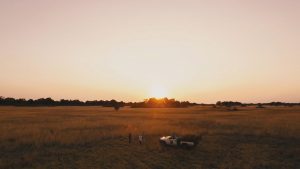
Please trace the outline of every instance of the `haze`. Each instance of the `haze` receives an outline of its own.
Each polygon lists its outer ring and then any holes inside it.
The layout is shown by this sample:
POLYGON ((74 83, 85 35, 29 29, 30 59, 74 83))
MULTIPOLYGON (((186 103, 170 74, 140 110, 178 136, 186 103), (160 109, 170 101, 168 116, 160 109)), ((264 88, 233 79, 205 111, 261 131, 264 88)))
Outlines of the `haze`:
POLYGON ((152 95, 153 88, 159 88, 161 94, 180 100, 187 100, 197 102, 213 103, 219 100, 230 100, 246 102, 268 102, 273 101, 300 102, 300 1, 293 0, 245 1, 157 0, 109 0, 105 1, 43 0, 0 0, 0 66, 1 70, 0 79, 0 95, 7 97, 30 98, 51 97, 55 99, 65 98, 86 100, 99 99, 114 99, 128 101, 140 101, 152 95))

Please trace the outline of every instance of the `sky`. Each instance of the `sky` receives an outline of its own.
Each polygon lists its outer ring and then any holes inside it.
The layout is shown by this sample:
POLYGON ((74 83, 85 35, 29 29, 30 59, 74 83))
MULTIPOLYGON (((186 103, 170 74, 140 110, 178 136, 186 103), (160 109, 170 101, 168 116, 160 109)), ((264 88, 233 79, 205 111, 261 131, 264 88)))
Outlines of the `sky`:
POLYGON ((107 100, 114 99, 126 101, 139 101, 152 96, 173 98, 201 103, 214 103, 219 100, 223 101, 227 100, 247 102, 268 102, 272 101, 295 102, 300 102, 300 1, 296 0, 202 0, 69 0, 0 0, 0 96, 22 98, 33 98, 50 97, 54 99, 107 100))

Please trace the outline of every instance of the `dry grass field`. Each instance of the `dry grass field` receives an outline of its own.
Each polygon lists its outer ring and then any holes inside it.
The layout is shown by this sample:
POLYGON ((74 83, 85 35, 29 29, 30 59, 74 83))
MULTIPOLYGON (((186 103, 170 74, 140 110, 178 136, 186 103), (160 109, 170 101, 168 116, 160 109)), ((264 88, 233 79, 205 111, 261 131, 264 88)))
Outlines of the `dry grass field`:
POLYGON ((0 169, 26 168, 53 169, 71 169, 75 168, 86 169, 146 169, 150 168, 161 169, 255 169, 300 169, 300 107, 267 107, 263 109, 258 109, 254 107, 238 107, 238 111, 230 111, 225 108, 217 108, 198 106, 190 108, 181 108, 141 109, 124 108, 116 112, 113 108, 91 107, 0 107, 0 169), (158 141, 159 137, 165 135, 170 135, 171 133, 182 134, 203 134, 203 139, 196 148, 190 150, 170 147, 161 147, 158 141), (136 136, 144 132, 145 141, 143 145, 138 144, 136 136), (134 137, 133 143, 129 145, 127 136, 130 131, 134 137))

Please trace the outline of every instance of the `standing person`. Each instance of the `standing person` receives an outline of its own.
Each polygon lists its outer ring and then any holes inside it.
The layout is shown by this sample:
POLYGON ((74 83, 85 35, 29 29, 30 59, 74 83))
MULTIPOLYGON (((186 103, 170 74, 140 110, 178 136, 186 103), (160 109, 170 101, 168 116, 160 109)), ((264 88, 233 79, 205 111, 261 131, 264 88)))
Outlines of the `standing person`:
POLYGON ((131 144, 132 136, 131 132, 130 134, 129 132, 128 138, 129 144, 131 144))
POLYGON ((141 135, 139 135, 139 143, 142 144, 143 138, 143 136, 141 135))
POLYGON ((175 133, 173 133, 172 136, 173 138, 177 138, 177 137, 175 133))

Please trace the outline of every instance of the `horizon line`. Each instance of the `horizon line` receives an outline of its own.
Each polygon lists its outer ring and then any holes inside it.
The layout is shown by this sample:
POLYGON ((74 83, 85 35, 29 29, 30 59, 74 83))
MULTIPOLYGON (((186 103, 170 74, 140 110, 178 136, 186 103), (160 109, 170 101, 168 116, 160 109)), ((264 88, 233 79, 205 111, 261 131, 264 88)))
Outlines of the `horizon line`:
POLYGON ((215 104, 220 101, 221 102, 239 102, 243 104, 259 104, 276 103, 280 103, 295 104, 299 104, 300 102, 291 102, 277 101, 259 102, 244 102, 236 100, 219 100, 214 103, 207 103, 203 102, 199 103, 200 102, 195 102, 187 100, 177 100, 176 98, 166 97, 159 98, 155 97, 151 97, 143 99, 143 101, 126 101, 114 99, 115 98, 109 99, 96 99, 88 100, 90 99, 85 100, 79 99, 78 98, 74 99, 63 99, 65 98, 58 99, 54 99, 51 97, 42 97, 34 99, 35 98, 24 98, 20 97, 18 98, 12 97, 8 97, 0 96, 0 98, 4 99, 8 98, 12 98, 16 100, 23 99, 27 100, 25 101, 32 100, 45 99, 49 98, 53 100, 54 101, 58 101, 56 102, 63 100, 77 100, 81 102, 96 101, 110 101, 114 100, 118 102, 129 103, 134 103, 143 102, 144 100, 154 98, 159 100, 162 99, 174 99, 177 101, 181 102, 185 102, 194 103, 199 105, 203 104, 206 105, 215 104))

